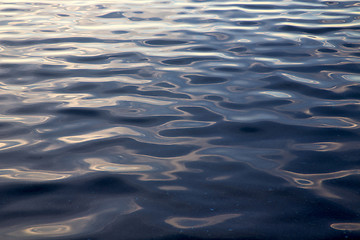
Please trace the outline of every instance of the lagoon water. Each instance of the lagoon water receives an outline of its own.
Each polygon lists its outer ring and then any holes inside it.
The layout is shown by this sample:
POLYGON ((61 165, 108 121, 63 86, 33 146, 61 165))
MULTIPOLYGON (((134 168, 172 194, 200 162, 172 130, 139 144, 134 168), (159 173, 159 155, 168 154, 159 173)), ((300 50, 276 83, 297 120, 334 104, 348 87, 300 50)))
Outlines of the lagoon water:
POLYGON ((271 1, 239 0, 110 0, 16 1, 4 0, 0 7, 0 240, 50 239, 83 240, 105 240, 260 239, 360 239, 360 131, 360 5, 358 1, 286 0, 271 1))

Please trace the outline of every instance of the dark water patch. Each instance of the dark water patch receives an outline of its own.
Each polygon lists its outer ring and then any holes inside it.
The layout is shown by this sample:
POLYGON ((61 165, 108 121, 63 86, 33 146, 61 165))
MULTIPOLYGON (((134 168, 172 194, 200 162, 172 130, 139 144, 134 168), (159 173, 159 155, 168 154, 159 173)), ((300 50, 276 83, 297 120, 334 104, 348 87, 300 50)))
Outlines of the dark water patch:
POLYGON ((190 79, 190 84, 211 84, 222 83, 227 81, 227 79, 220 77, 203 76, 201 75, 185 75, 182 77, 189 79, 190 79))
POLYGON ((64 17, 70 17, 70 15, 66 14, 57 14, 57 16, 64 17))
POLYGON ((9 110, 8 109, 8 114, 17 114, 21 115, 24 114, 28 115, 39 114, 47 114, 53 109, 57 106, 57 104, 51 103, 37 103, 35 104, 28 104, 20 106, 15 107, 9 110))
POLYGON ((92 118, 100 119, 104 119, 109 122, 117 124, 132 126, 149 127, 158 126, 171 121, 180 119, 179 117, 173 116, 159 116, 139 117, 135 117, 121 116, 111 115, 108 111, 104 110, 94 110, 90 108, 67 108, 69 109, 64 108, 55 112, 68 117, 69 120, 87 119, 92 118))
POLYGON ((336 53, 337 51, 337 50, 326 48, 322 48, 317 50, 320 52, 327 53, 336 53))
POLYGON ((278 6, 274 6, 269 4, 270 5, 255 4, 257 5, 253 4, 255 5, 246 4, 242 4, 240 5, 236 5, 238 6, 249 9, 257 9, 255 10, 262 9, 260 10, 265 9, 263 10, 267 9, 271 9, 278 8, 278 6))
MULTIPOLYGON (((260 139, 263 141, 273 139, 271 140, 291 139, 292 136, 297 136, 298 140, 302 142, 304 141, 308 142, 315 141, 325 141, 329 138, 336 137, 334 138, 345 140, 358 136, 358 134, 349 130, 334 128, 321 128, 302 126, 296 126, 281 124, 273 122, 242 123, 236 123, 222 122, 218 121, 217 123, 208 127, 196 128, 174 129, 164 130, 159 133, 162 135, 168 137, 203 137, 216 136, 218 132, 226 133, 221 140, 212 140, 211 143, 217 145, 245 145, 255 143, 260 139)), ((271 142, 266 143, 271 146, 271 142)))
POLYGON ((265 42, 263 43, 259 43, 258 46, 269 47, 289 47, 298 45, 296 43, 288 42, 265 42))
POLYGON ((239 21, 234 23, 237 25, 244 26, 256 26, 261 24, 261 22, 251 21, 239 21))
POLYGON ((121 124, 133 126, 148 127, 158 126, 168 122, 181 119, 182 118, 171 116, 152 116, 150 117, 115 117, 110 121, 112 121, 118 124, 121 124))
POLYGON ((287 52, 277 51, 279 52, 270 51, 272 52, 263 52, 260 54, 264 56, 275 57, 285 57, 289 58, 296 57, 311 57, 311 54, 303 53, 287 52))
POLYGON ((61 187, 65 187, 58 184, 18 184, 16 185, 11 185, 8 187, 1 187, 1 191, 3 196, 8 196, 12 197, 17 196, 22 196, 24 197, 33 196, 45 194, 49 194, 57 191, 61 189, 61 187))
POLYGON ((216 60, 219 58, 211 57, 192 57, 186 58, 188 57, 182 57, 184 58, 180 58, 170 59, 162 61, 162 63, 170 65, 189 65, 195 62, 207 61, 216 60))
POLYGON ((237 47, 229 49, 230 52, 234 52, 238 53, 239 52, 243 52, 247 51, 247 48, 243 47, 237 47))
POLYGON ((190 118, 191 120, 202 121, 217 121, 223 118, 222 117, 222 116, 218 114, 214 113, 210 111, 205 108, 201 107, 179 107, 178 109, 182 111, 184 111, 191 114, 192 115, 190 118))
POLYGON ((253 103, 248 103, 244 104, 224 101, 219 103, 219 105, 225 108, 236 110, 250 109, 263 108, 268 109, 272 109, 278 106, 280 106, 287 105, 293 103, 289 100, 270 100, 268 101, 257 101, 253 103))
POLYGON ((162 18, 155 17, 149 18, 133 17, 131 17, 127 18, 131 21, 136 21, 134 22, 141 21, 162 21, 162 18))
POLYGON ((105 176, 97 176, 96 178, 89 180, 85 182, 79 186, 75 187, 78 192, 83 192, 86 194, 95 194, 93 195, 104 194, 114 195, 121 194, 127 194, 132 193, 137 191, 135 187, 130 186, 125 182, 117 175, 112 176, 108 174, 105 176))
POLYGON ((173 157, 178 157, 186 155, 198 149, 200 147, 188 145, 167 145, 149 144, 134 142, 131 147, 135 150, 140 154, 149 155, 147 156, 162 157, 166 158, 173 157))
POLYGON ((64 108, 57 111, 57 112, 61 114, 77 116, 82 117, 88 118, 89 117, 98 117, 102 115, 104 111, 91 109, 92 108, 85 109, 87 108, 70 108, 66 109, 64 108))
POLYGON ((1 9, 0 11, 5 12, 19 12, 30 11, 28 9, 24 9, 12 8, 3 8, 5 9, 1 9))
POLYGON ((111 90, 107 91, 104 93, 113 94, 137 94, 145 96, 154 96, 171 98, 175 98, 190 99, 191 97, 189 95, 177 93, 173 93, 169 91, 165 91, 159 90, 155 91, 145 90, 147 91, 138 90, 138 87, 134 86, 127 86, 125 87, 118 88, 111 90))
POLYGON ((332 116, 345 117, 349 117, 355 119, 359 119, 360 116, 359 111, 359 106, 357 105, 346 105, 342 106, 326 106, 311 108, 310 111, 312 113, 315 115, 326 116, 332 116))
POLYGON ((359 86, 350 86, 343 92, 336 92, 331 89, 319 88, 311 87, 301 83, 297 82, 290 82, 285 79, 281 77, 270 77, 261 80, 265 81, 269 81, 271 83, 264 88, 270 89, 283 90, 287 90, 296 89, 297 92, 305 96, 309 96, 317 98, 338 100, 345 99, 356 99, 360 97, 359 86))
POLYGON ((213 95, 208 95, 210 96, 205 96, 204 99, 212 101, 223 101, 223 98, 219 96, 213 95))
POLYGON ((151 17, 153 18, 149 18, 146 20, 151 21, 162 21, 163 19, 159 17, 151 17))
POLYGON ((36 210, 10 211, 5 211, 1 214, 0 219, 0 221, 2 221, 6 222, 6 218, 8 222, 9 221, 18 221, 22 219, 23 220, 29 218, 30 220, 33 216, 37 216, 39 218, 43 217, 58 216, 69 214, 71 214, 72 211, 67 208, 66 210, 64 209, 57 209, 59 210, 53 209, 46 209, 46 211, 44 211, 44 207, 43 209, 36 210))
POLYGON ((146 19, 138 17, 129 17, 128 19, 131 21, 145 21, 146 19))
MULTIPOLYGON (((354 175, 346 177, 325 181, 324 184, 329 186, 334 187, 345 190, 346 191, 351 191, 349 193, 353 192, 355 199, 358 199, 358 196, 355 196, 355 195, 359 194, 359 189, 356 187, 360 184, 360 180, 359 175, 354 175)), ((354 221, 356 218, 355 216, 354 221)), ((348 201, 351 202, 353 201, 348 201)))
POLYGON ((102 140, 90 141, 86 143, 81 143, 72 147, 70 151, 76 153, 80 153, 89 152, 90 148, 92 153, 105 147, 121 146, 135 151, 138 154, 150 156, 155 157, 167 158, 174 157, 178 157, 186 155, 193 151, 198 149, 199 147, 191 145, 176 145, 154 144, 150 143, 142 142, 129 138, 123 137, 125 138, 113 138, 106 140, 102 140))
POLYGON ((217 51, 217 49, 210 47, 204 47, 206 46, 202 47, 201 46, 199 47, 195 47, 190 49, 191 51, 206 52, 212 52, 217 51))
POLYGON ((297 32, 313 34, 320 34, 318 35, 326 34, 334 32, 350 30, 355 31, 360 30, 360 27, 321 27, 323 28, 317 27, 310 28, 296 26, 286 25, 285 26, 281 26, 278 28, 280 31, 289 32, 297 32))
POLYGON ((129 33, 129 31, 119 30, 115 30, 117 31, 112 31, 113 34, 124 34, 129 33))
POLYGON ((214 71, 227 72, 241 72, 245 70, 241 68, 231 67, 217 67, 213 68, 214 71))
POLYGON ((289 14, 294 15, 299 15, 304 14, 307 12, 303 11, 290 11, 289 14))
POLYGON ((352 169, 358 167, 358 161, 356 157, 353 157, 360 153, 357 149, 356 151, 349 151, 345 153, 341 152, 322 152, 306 151, 296 152, 297 159, 296 159, 290 163, 285 165, 284 169, 295 172, 300 173, 312 174, 321 173, 326 173, 336 171, 340 171, 343 169, 352 169))
POLYGON ((122 14, 125 12, 118 11, 116 12, 111 12, 97 17, 104 18, 122 18, 126 17, 122 14))
MULTIPOLYGON (((22 137, 31 133, 31 129, 30 129, 26 127, 21 124, 16 124, 9 120, 2 123, 0 130, 0 133, 3 138, 11 138, 19 136, 19 137, 23 136, 22 137)), ((3 151, 8 149, 7 146, 16 145, 14 146, 19 145, 19 142, 15 140, 16 141, 13 141, 9 140, 7 144, 6 141, 2 141, 2 149, 3 151), (5 142, 5 146, 4 144, 5 142)), ((11 148, 8 150, 12 150, 11 148)))
POLYGON ((341 45, 345 46, 343 47, 350 48, 360 48, 360 44, 354 43, 346 43, 341 45))
POLYGON ((146 44, 156 46, 160 46, 177 45, 185 44, 188 42, 184 41, 175 40, 167 39, 153 39, 155 40, 151 40, 145 41, 146 44))
POLYGON ((175 86, 174 85, 167 82, 160 82, 162 83, 158 83, 154 86, 157 86, 167 88, 173 88, 177 87, 175 86))

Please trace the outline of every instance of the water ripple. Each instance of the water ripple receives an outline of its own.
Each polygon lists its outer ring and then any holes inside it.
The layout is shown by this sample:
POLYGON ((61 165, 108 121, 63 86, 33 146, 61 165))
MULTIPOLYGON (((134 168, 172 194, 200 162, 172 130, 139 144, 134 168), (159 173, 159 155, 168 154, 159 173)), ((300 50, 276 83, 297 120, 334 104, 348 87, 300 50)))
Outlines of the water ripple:
POLYGON ((58 2, 43 0, 34 2, 20 0, 15 2, 3 1, 0 5, 0 192, 0 239, 235 239, 359 239, 359 183, 360 67, 359 60, 360 14, 358 1, 309 1, 287 0, 266 1, 200 0, 79 1, 69 0, 58 2))

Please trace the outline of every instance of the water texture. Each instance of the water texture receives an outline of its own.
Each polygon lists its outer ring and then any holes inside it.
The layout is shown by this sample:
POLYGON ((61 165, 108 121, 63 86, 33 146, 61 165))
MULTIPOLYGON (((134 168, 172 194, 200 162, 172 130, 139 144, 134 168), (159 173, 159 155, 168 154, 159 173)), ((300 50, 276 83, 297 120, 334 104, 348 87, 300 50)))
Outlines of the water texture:
POLYGON ((360 147, 359 129, 360 113, 360 5, 358 1, 286 0, 273 1, 187 0, 110 0, 14 1, 4 0, 0 5, 0 240, 21 239, 111 240, 124 239, 136 240, 201 239, 360 239, 360 147))

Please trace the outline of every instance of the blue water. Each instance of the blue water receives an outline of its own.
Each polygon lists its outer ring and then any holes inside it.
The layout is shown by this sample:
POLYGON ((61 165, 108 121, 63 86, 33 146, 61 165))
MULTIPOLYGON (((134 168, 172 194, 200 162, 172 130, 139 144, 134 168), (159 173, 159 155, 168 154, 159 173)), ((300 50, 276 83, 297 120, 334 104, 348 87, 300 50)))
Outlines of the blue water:
POLYGON ((358 1, 286 0, 273 1, 187 0, 110 0, 16 1, 4 0, 0 5, 0 240, 50 239, 65 240, 135 240, 232 239, 255 240, 360 239, 360 5, 358 1))

